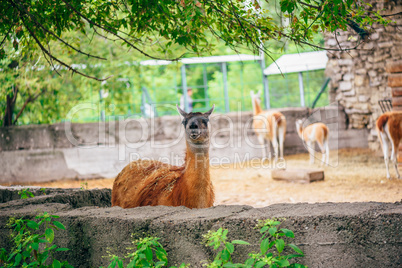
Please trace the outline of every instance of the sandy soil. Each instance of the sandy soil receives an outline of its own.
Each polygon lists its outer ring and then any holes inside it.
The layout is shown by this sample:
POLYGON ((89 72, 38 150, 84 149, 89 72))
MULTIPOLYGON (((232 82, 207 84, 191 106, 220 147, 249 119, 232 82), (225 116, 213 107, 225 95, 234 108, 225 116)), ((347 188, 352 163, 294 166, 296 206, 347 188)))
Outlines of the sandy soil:
MULTIPOLYGON (((256 207, 261 207, 276 203, 291 203, 306 202, 310 203, 321 202, 361 202, 366 201, 389 202, 402 201, 402 180, 396 180, 394 170, 390 170, 394 179, 390 180, 386 179, 385 165, 382 157, 376 156, 368 149, 343 149, 338 151, 330 151, 330 166, 324 168, 325 180, 308 184, 293 183, 281 181, 276 181, 271 178, 271 169, 267 163, 263 168, 260 163, 251 162, 234 164, 211 168, 211 176, 215 187, 216 199, 215 204, 237 205, 244 204, 256 207)), ((30 183, 29 185, 48 187, 75 188, 111 188, 114 179, 99 179, 97 180, 71 180, 43 183, 30 183)), ((319 161, 314 165, 310 166, 308 160, 308 154, 299 154, 285 157, 287 168, 320 168, 319 161)), ((320 159, 321 154, 315 155, 320 159)))

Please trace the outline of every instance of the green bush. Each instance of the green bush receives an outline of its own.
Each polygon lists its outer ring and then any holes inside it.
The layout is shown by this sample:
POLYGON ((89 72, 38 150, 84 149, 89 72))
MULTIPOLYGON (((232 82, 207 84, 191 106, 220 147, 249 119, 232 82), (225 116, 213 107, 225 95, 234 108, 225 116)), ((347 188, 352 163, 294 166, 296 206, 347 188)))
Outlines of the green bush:
POLYGON ((8 253, 4 248, 0 249, 0 263, 2 267, 28 267, 39 268, 50 267, 54 268, 67 267, 73 267, 66 261, 59 261, 53 257, 53 253, 59 251, 67 251, 67 248, 59 248, 54 242, 54 230, 65 230, 64 225, 55 219, 60 217, 55 215, 49 215, 46 211, 44 213, 35 217, 39 221, 11 218, 6 226, 13 229, 11 236, 15 246, 8 253), (40 229, 44 229, 44 232, 40 232, 40 229), (40 228, 42 226, 45 228, 40 228))

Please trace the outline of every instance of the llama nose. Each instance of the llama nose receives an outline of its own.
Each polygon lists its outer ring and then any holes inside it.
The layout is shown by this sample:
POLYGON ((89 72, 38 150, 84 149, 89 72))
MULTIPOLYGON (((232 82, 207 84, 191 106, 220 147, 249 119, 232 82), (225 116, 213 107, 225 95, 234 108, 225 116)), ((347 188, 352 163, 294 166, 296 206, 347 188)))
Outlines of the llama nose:
POLYGON ((190 132, 190 137, 194 139, 200 136, 200 131, 197 129, 192 129, 190 132))

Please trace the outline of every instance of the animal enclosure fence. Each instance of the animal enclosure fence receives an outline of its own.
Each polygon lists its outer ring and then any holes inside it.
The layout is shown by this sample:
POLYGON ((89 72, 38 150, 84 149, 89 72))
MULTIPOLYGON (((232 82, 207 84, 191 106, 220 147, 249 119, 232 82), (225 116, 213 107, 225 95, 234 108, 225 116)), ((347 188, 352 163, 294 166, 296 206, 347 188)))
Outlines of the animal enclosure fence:
MULTIPOLYGON (((249 55, 238 55, 242 61, 233 60, 228 56, 212 57, 202 60, 189 60, 180 64, 163 61, 144 61, 138 68, 138 75, 131 78, 121 78, 109 81, 97 89, 93 87, 88 88, 90 97, 86 101, 91 103, 91 109, 84 109, 79 111, 74 118, 65 118, 76 122, 90 122, 116 120, 117 116, 144 117, 171 115, 176 114, 175 105, 180 103, 180 99, 185 88, 193 88, 193 111, 205 112, 214 104, 218 113, 225 113, 233 111, 248 111, 252 109, 250 97, 250 90, 264 92, 264 79, 258 57, 249 55)), ((270 76, 266 84, 269 89, 268 105, 272 108, 291 107, 300 107, 301 97, 306 106, 311 107, 317 95, 323 93, 316 106, 324 106, 328 104, 328 93, 319 91, 325 80, 323 69, 304 72, 304 92, 302 96, 299 91, 300 77, 295 73, 287 73, 270 76)), ((83 101, 77 101, 78 104, 83 101)))

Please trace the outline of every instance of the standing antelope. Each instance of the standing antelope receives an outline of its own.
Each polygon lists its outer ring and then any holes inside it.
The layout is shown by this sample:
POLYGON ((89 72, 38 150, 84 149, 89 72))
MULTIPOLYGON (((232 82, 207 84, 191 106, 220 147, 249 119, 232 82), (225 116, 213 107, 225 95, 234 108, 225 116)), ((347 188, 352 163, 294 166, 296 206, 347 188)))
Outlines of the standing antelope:
POLYGON ((123 208, 129 208, 141 206, 154 206, 158 205, 173 206, 185 206, 189 208, 205 208, 213 206, 215 196, 212 183, 210 179, 209 164, 209 131, 208 127, 209 117, 213 111, 214 107, 209 111, 205 113, 196 112, 194 113, 187 113, 177 106, 177 110, 183 117, 182 123, 185 129, 186 145, 186 153, 184 165, 180 167, 162 163, 158 161, 140 160, 132 162, 121 171, 116 178, 113 185, 112 196, 112 206, 119 206, 123 208))
POLYGON ((389 160, 393 163, 398 179, 400 179, 400 175, 398 171, 397 161, 397 157, 399 149, 399 145, 402 138, 402 112, 387 112, 380 116, 377 120, 376 124, 376 128, 381 144, 384 156, 385 165, 386 165, 387 178, 389 179, 391 178, 389 170, 389 160), (391 145, 391 155, 389 159, 389 148, 388 141, 391 145))
POLYGON ((286 130, 286 120, 285 116, 281 113, 277 111, 263 111, 260 104, 260 93, 255 94, 252 90, 250 94, 251 95, 253 110, 253 129, 257 136, 259 142, 262 146, 263 155, 263 159, 266 159, 266 154, 268 149, 268 158, 271 159, 270 148, 270 143, 271 141, 274 151, 275 162, 278 158, 278 141, 279 143, 279 154, 280 158, 283 158, 283 147, 285 138, 286 130), (265 142, 265 141, 267 141, 267 146, 265 142))
POLYGON ((329 165, 329 143, 328 145, 329 130, 327 126, 323 123, 314 123, 304 128, 303 127, 303 121, 299 118, 296 122, 296 129, 299 136, 307 145, 307 149, 310 155, 310 164, 314 164, 314 151, 315 153, 314 147, 316 141, 321 149, 322 157, 321 164, 329 165))

